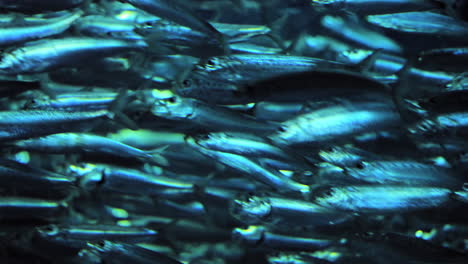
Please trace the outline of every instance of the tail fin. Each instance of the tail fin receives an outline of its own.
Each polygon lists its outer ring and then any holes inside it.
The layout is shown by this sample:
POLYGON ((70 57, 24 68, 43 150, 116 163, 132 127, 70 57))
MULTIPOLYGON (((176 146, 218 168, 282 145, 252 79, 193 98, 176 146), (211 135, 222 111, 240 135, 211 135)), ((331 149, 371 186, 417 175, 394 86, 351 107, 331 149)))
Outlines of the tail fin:
POLYGON ((165 145, 156 149, 148 151, 144 151, 149 155, 150 155, 148 162, 153 163, 156 165, 165 166, 165 167, 169 166, 169 161, 164 157, 160 154, 169 147, 169 145, 165 145))
POLYGON ((109 112, 109 117, 114 120, 133 130, 137 130, 138 128, 137 124, 121 111, 125 108, 125 104, 127 104, 127 90, 123 88, 120 88, 116 97, 109 106, 108 110, 109 112))
POLYGON ((392 88, 392 98, 395 105, 399 113, 402 120, 406 123, 410 123, 410 118, 406 109, 405 104, 404 98, 407 94, 410 89, 409 78, 411 69, 413 64, 411 59, 408 59, 404 66, 399 70, 397 74, 398 78, 398 84, 392 88))

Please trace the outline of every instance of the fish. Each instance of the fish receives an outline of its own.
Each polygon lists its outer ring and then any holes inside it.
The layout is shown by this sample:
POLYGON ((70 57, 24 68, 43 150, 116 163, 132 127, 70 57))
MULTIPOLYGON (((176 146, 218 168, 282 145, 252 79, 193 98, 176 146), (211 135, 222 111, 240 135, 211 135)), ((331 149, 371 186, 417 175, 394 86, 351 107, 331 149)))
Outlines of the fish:
POLYGON ((26 43, 23 47, 16 48, 5 53, 0 60, 0 73, 9 75, 39 73, 62 67, 71 67, 85 64, 89 58, 106 57, 119 53, 140 50, 148 45, 144 42, 130 42, 122 40, 112 39, 104 39, 84 37, 83 38, 72 37, 68 38, 44 40, 40 40, 26 43))
POLYGON ((333 240, 304 237, 297 237, 278 234, 273 233, 268 231, 265 227, 261 226, 249 226, 245 229, 239 228, 235 228, 233 231, 233 239, 244 242, 248 245, 259 247, 274 248, 293 250, 312 250, 310 249, 318 250, 318 249, 330 247, 334 242, 333 240))
POLYGON ((281 127, 274 133, 268 137, 276 144, 285 145, 290 145, 304 143, 320 143, 332 140, 338 140, 352 136, 367 131, 374 131, 387 129, 393 125, 397 126, 400 121, 400 116, 392 104, 375 102, 369 103, 352 103, 349 105, 333 106, 302 114, 295 117, 282 123, 281 127))
POLYGON ((25 42, 46 37, 57 35, 69 29, 74 22, 84 13, 80 11, 75 12, 68 12, 61 14, 60 13, 55 17, 48 18, 40 20, 30 24, 12 25, 8 24, 5 28, 4 26, 0 31, 0 46, 6 46, 25 42))
POLYGON ((125 0, 135 6, 147 12, 157 16, 171 20, 181 25, 186 26, 193 29, 214 37, 220 42, 220 44, 224 45, 224 36, 211 25, 202 18, 196 13, 192 11, 186 6, 178 1, 156 0, 125 0))
POLYGON ((158 194, 158 189, 170 188, 179 189, 186 189, 190 190, 194 187, 192 183, 176 179, 172 179, 162 175, 155 175, 137 170, 113 166, 101 166, 91 165, 89 171, 86 171, 80 179, 79 185, 86 189, 90 190, 94 189, 114 191, 128 193, 154 195, 158 194))
POLYGON ((252 225, 267 224, 272 223, 281 227, 282 225, 286 228, 305 226, 313 227, 318 226, 336 225, 350 220, 352 216, 329 207, 325 207, 318 204, 297 199, 259 196, 251 196, 244 199, 236 199, 232 202, 230 210, 232 215, 246 224, 252 225))
POLYGON ((158 232, 150 229, 135 227, 125 227, 100 224, 95 225, 71 225, 67 226, 57 225, 51 225, 39 227, 35 230, 35 235, 41 243, 59 244, 66 247, 81 249, 91 242, 95 242, 103 240, 108 240, 116 242, 140 242, 156 240, 158 236, 158 232))
POLYGON ((243 85, 238 85, 234 82, 223 80, 216 78, 207 79, 206 77, 185 79, 182 84, 176 91, 179 95, 206 101, 213 104, 241 104, 266 101, 268 102, 285 103, 304 102, 304 100, 320 100, 329 99, 334 97, 371 96, 374 94, 388 94, 391 89, 386 85, 361 74, 347 70, 314 70, 287 74, 265 79, 243 85), (355 84, 350 87, 349 83, 355 84), (207 96, 208 93, 213 96, 207 96))
POLYGON ((267 133, 275 130, 277 126, 276 124, 259 121, 249 116, 221 107, 217 107, 195 99, 182 97, 175 95, 166 99, 162 99, 155 101, 151 108, 151 113, 160 117, 172 120, 181 120, 188 121, 198 127, 205 129, 223 129, 240 132, 243 131, 254 131, 260 133, 267 133))
POLYGON ((51 0, 41 0, 40 2, 32 0, 17 1, 13 0, 2 0, 0 3, 0 8, 9 9, 7 10, 26 12, 37 13, 47 11, 55 11, 64 10, 76 7, 82 4, 85 0, 67 0, 59 2, 59 3, 55 1, 51 0))
POLYGON ((75 184, 77 179, 64 174, 58 173, 8 159, 1 158, 0 161, 0 170, 2 177, 2 193, 11 195, 18 194, 25 195, 32 198, 53 199, 64 199, 73 195, 77 192, 75 184))
POLYGON ((345 18, 337 16, 326 15, 321 19, 321 23, 323 27, 346 39, 349 39, 350 41, 359 43, 361 45, 374 49, 381 49, 393 53, 400 53, 403 51, 399 43, 388 37, 378 32, 372 30, 358 23, 353 19, 345 18))
POLYGON ((5 197, 0 197, 0 205, 1 211, 0 218, 3 220, 9 219, 12 220, 29 220, 27 219, 43 220, 58 221, 59 217, 64 217, 68 208, 68 204, 63 201, 46 200, 42 199, 26 197, 14 196, 9 196, 5 197))
POLYGON ((393 185, 424 186, 428 186, 454 188, 460 187, 462 184, 456 175, 453 175, 448 169, 434 165, 402 160, 394 160, 390 161, 372 161, 368 162, 364 161, 356 162, 355 166, 349 166, 344 169, 346 174, 353 178, 363 182, 393 185))
POLYGON ((92 134, 68 133, 61 133, 57 134, 54 134, 43 137, 17 141, 13 144, 15 148, 30 150, 45 153, 66 153, 87 152, 91 152, 127 158, 135 158, 150 163, 164 166, 168 166, 168 161, 162 156, 157 153, 160 150, 156 150, 152 152, 142 150, 102 136, 92 134))
POLYGON ((322 195, 318 195, 315 201, 318 205, 339 210, 361 213, 388 213, 397 211, 399 212, 421 210, 431 208, 436 208, 445 205, 451 201, 452 191, 449 189, 438 187, 424 187, 402 186, 387 185, 383 186, 374 186, 370 185, 356 186, 333 187, 326 189, 322 195))
POLYGON ((451 36, 461 38, 461 39, 466 38, 467 29, 466 28, 466 22, 462 21, 458 21, 448 16, 429 11, 416 11, 414 12, 406 12, 389 14, 373 15, 367 16, 366 20, 370 23, 377 26, 394 30, 400 32, 406 32, 414 34, 439 34, 445 36, 451 36))
POLYGON ((245 134, 236 134, 221 132, 211 133, 197 137, 195 137, 196 144, 208 149, 235 154, 241 155, 243 156, 260 157, 283 159, 289 159, 288 155, 281 149, 271 145, 266 142, 261 138, 255 138, 245 134))
POLYGON ((201 63, 195 66, 194 73, 209 74, 210 78, 217 76, 222 79, 226 79, 233 82, 253 82, 278 76, 285 75, 289 73, 309 71, 309 70, 329 68, 329 69, 338 68, 345 68, 345 66, 337 62, 312 57, 308 57, 285 55, 268 55, 236 54, 235 55, 211 57, 207 59, 205 63, 201 63))
MULTIPOLYGON (((129 263, 127 262, 136 263, 151 263, 155 261, 162 264, 179 264, 182 263, 169 257, 163 254, 158 253, 144 248, 136 245, 119 243, 114 243, 104 240, 99 242, 93 243, 88 243, 87 248, 89 248, 97 251, 98 260, 101 262, 103 261, 115 263, 129 263)), ((80 252, 78 256, 80 257, 84 255, 84 252, 80 252)))
POLYGON ((332 10, 343 10, 356 13, 360 15, 371 14, 380 14, 402 12, 414 11, 429 10, 440 8, 442 8, 442 4, 441 4, 436 1, 414 0, 387 0, 375 2, 373 1, 347 0, 312 0, 311 3, 312 6, 321 7, 332 10))
POLYGON ((100 119, 98 118, 108 117, 110 112, 103 110, 83 112, 72 112, 56 110, 55 111, 47 110, 22 110, 18 111, 0 111, 0 141, 19 139, 24 139, 63 132, 79 131, 84 128, 82 125, 84 121, 88 124, 88 122, 100 119))

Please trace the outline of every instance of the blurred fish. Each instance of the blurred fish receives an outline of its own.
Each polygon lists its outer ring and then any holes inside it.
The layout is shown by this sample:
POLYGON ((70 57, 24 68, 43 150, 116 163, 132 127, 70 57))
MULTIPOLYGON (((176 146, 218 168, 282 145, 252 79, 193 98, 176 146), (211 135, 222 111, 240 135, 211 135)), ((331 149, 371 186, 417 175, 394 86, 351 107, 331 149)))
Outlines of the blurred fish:
POLYGON ((0 0, 0 8, 2 8, 17 11, 36 13, 39 13, 45 11, 51 11, 64 10, 76 7, 82 4, 85 0, 66 0, 58 2, 53 0, 38 0, 40 1, 32 0, 23 0, 19 1, 13 0, 0 0))
POLYGON ((221 45, 225 44, 224 36, 211 25, 198 15, 183 4, 173 0, 169 1, 165 0, 126 0, 131 4, 141 9, 159 17, 165 18, 173 21, 181 25, 186 26, 193 29, 214 37, 218 40, 221 45))
POLYGON ((87 243, 96 242, 103 240, 108 240, 118 242, 133 242, 133 243, 156 240, 158 235, 157 231, 136 227, 125 227, 110 225, 95 224, 91 225, 75 225, 71 226, 51 225, 37 228, 35 235, 38 242, 46 244, 48 243, 70 248, 75 248, 80 249, 86 246, 87 243))
POLYGON ((424 11, 422 12, 409 12, 389 14, 375 15, 367 16, 366 20, 370 23, 381 27, 390 29, 401 32, 406 32, 414 34, 437 34, 443 36, 453 36, 466 40, 468 31, 466 22, 456 20, 451 17, 428 11, 424 11))
POLYGON ((426 0, 384 0, 380 1, 366 0, 312 0, 312 5, 318 7, 324 7, 331 10, 341 10, 355 12, 360 15, 371 14, 381 14, 399 12, 416 11, 437 9, 442 7, 442 4, 440 4, 436 1, 426 0))
POLYGON ((395 186, 390 185, 384 186, 372 186, 357 186, 333 187, 323 194, 315 199, 316 203, 327 208, 333 208, 338 210, 351 211, 361 213, 385 213, 409 211, 420 210, 431 208, 435 208, 443 206, 450 202, 452 193, 449 189, 434 187, 429 187, 395 186))
POLYGON ((68 38, 44 40, 28 43, 22 47, 14 49, 4 54, 0 61, 0 73, 7 74, 16 74, 39 73, 63 67, 72 67, 85 65, 91 58, 112 56, 119 53, 140 50, 147 46, 145 42, 129 42, 121 40, 112 39, 80 38, 72 37, 74 38, 68 38))
POLYGON ((303 143, 319 143, 347 138, 354 135, 368 131, 384 130, 394 126, 398 126, 400 121, 400 116, 395 110, 392 104, 371 102, 373 103, 352 103, 349 105, 345 105, 328 107, 300 115, 290 120, 283 122, 281 126, 276 133, 270 135, 270 139, 277 144, 288 145, 303 143))
POLYGON ((326 207, 313 203, 289 198, 263 197, 254 196, 243 199, 238 199, 234 200, 231 206, 231 214, 246 224, 272 224, 279 228, 283 226, 289 230, 294 227, 309 226, 313 227, 318 226, 335 225, 351 219, 352 215, 338 211, 333 208, 326 207))
POLYGON ((310 192, 309 186, 302 184, 284 176, 281 174, 263 167, 252 160, 243 156, 224 152, 207 149, 189 139, 186 141, 198 150, 203 154, 213 158, 220 162, 241 172, 257 180, 273 187, 280 191, 301 193, 305 195, 310 192))
POLYGON ((89 122, 101 118, 109 116, 109 112, 107 110, 103 110, 84 112, 76 112, 41 110, 24 110, 22 111, 4 111, 0 112, 0 140, 24 139, 26 138, 42 136, 55 133, 77 131, 86 129, 85 124, 89 125, 89 122))
POLYGON ((65 216, 68 205, 66 202, 61 201, 45 200, 33 198, 23 197, 0 197, 0 219, 5 220, 7 219, 12 220, 25 220, 36 219, 43 220, 58 221, 60 217, 65 216))
POLYGON ((51 36, 60 34, 67 30, 84 12, 78 11, 76 12, 71 12, 59 13, 54 17, 43 19, 30 24, 24 24, 14 25, 8 24, 2 27, 0 31, 0 46, 4 46, 21 43, 32 40, 51 36))
MULTIPOLYGON (((143 264, 147 264, 156 262, 163 264, 180 264, 181 262, 175 260, 163 254, 158 253, 144 248, 139 246, 130 244, 114 243, 104 240, 105 241, 94 243, 88 243, 87 248, 97 251, 96 255, 98 258, 99 263, 108 262, 118 264, 128 263, 143 264)), ((84 256, 87 249, 83 249, 83 251, 78 254, 78 258, 84 256)))
POLYGON ((245 229, 237 228, 233 230, 233 238, 243 242, 250 246, 264 247, 269 248, 276 248, 284 250, 315 250, 328 247, 332 245, 334 241, 333 240, 312 238, 306 237, 297 237, 279 234, 272 233, 267 231, 265 227, 261 226, 250 226, 245 229))

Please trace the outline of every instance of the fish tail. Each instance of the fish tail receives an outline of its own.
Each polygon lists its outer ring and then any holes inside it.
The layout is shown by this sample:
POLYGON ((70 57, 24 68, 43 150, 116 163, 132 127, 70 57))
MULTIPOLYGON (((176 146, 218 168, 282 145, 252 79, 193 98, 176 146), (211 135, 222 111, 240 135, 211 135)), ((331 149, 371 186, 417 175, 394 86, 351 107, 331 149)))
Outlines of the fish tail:
POLYGON ((108 111, 108 117, 113 120, 133 130, 137 130, 138 129, 138 125, 125 114, 123 113, 123 109, 124 109, 127 102, 128 97, 127 94, 127 90, 123 88, 120 88, 116 97, 109 106, 108 111))
POLYGON ((152 150, 150 150, 144 152, 150 156, 150 161, 151 163, 155 163, 156 165, 165 166, 165 167, 169 166, 169 162, 165 157, 161 155, 169 146, 170 145, 166 145, 152 150))

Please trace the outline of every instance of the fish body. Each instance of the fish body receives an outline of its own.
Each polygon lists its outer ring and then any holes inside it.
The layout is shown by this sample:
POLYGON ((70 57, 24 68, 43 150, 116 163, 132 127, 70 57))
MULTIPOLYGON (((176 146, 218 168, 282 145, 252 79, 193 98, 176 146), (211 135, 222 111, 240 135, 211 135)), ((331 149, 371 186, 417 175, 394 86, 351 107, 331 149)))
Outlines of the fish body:
POLYGON ((345 168, 346 174, 360 181, 371 183, 395 185, 422 186, 444 187, 451 188, 460 187, 461 183, 448 169, 429 164, 420 163, 412 161, 371 161, 369 162, 363 161, 350 168, 345 168))
POLYGON ((364 46, 374 49, 382 49, 394 53, 401 53, 402 49, 400 45, 392 39, 376 31, 370 29, 351 19, 347 19, 342 17, 336 16, 327 15, 322 18, 321 23, 323 27, 336 33, 344 38, 357 43, 364 46))
POLYGON ((312 6, 323 7, 335 10, 342 10, 354 12, 361 15, 370 14, 382 14, 399 12, 429 10, 438 8, 441 6, 434 1, 418 0, 312 0, 312 6))
POLYGON ((326 239, 321 239, 306 237, 297 237, 273 233, 268 231, 265 227, 261 226, 249 226, 245 229, 239 228, 235 228, 233 231, 233 239, 244 242, 248 245, 275 249, 304 250, 319 249, 328 247, 332 245, 333 241, 326 239))
POLYGON ((347 106, 333 106, 300 115, 290 120, 283 122, 279 131, 271 135, 270 139, 277 143, 282 144, 290 145, 309 142, 310 143, 317 143, 332 140, 337 140, 368 131, 382 130, 391 126, 399 123, 400 117, 391 104, 379 103, 368 103, 358 104, 347 106))
POLYGON ((68 205, 65 203, 60 201, 46 200, 34 198, 24 197, 0 197, 0 219, 4 220, 8 219, 12 220, 28 220, 32 219, 47 220, 57 220, 61 217, 64 216, 68 205))
POLYGON ((423 11, 421 12, 408 12, 389 14, 375 15, 367 16, 367 21, 372 24, 385 28, 401 32, 406 32, 416 34, 437 34, 445 36, 459 37, 465 40, 468 32, 467 22, 461 21, 457 21, 451 17, 428 11, 423 11))
POLYGON ((259 181, 275 188, 279 191, 294 192, 298 192, 306 195, 310 190, 309 186, 302 184, 284 176, 281 174, 267 169, 250 159, 239 155, 207 149, 188 139, 188 143, 193 146, 203 154, 215 159, 221 163, 233 168, 259 181))
POLYGON ((242 54, 213 57, 207 59, 206 62, 195 66, 195 71, 204 73, 214 77, 217 76, 224 79, 235 82, 254 82, 260 80, 282 75, 290 73, 307 71, 316 69, 333 68, 344 68, 344 65, 337 62, 322 59, 318 58, 287 55, 264 55, 242 54))
POLYGON ((117 97, 118 93, 112 92, 78 92, 76 93, 62 93, 55 96, 55 98, 50 98, 46 97, 42 98, 34 98, 24 107, 27 109, 56 110, 76 111, 80 111, 101 110, 108 109, 110 105, 117 97))
POLYGON ((13 0, 2 0, 0 3, 0 7, 3 8, 16 11, 21 11, 35 13, 39 13, 45 11, 53 11, 64 10, 76 7, 84 2, 84 0, 66 0, 58 2, 53 0, 42 0, 38 1, 34 0, 23 0, 19 1, 13 0))
POLYGON ((159 0, 125 0, 135 6, 149 13, 165 19, 171 20, 181 25, 186 26, 193 29, 204 33, 210 36, 214 36, 219 39, 223 38, 222 34, 217 31, 214 27, 194 12, 192 12, 189 8, 185 6, 181 3, 177 1, 159 0))
MULTIPOLYGON (((88 243, 86 248, 84 250, 88 248, 97 251, 98 261, 102 262, 103 261, 118 264, 130 263, 141 264, 148 264, 156 262, 162 264, 182 264, 180 262, 160 253, 152 251, 148 249, 132 244, 114 243, 110 241, 104 240, 104 241, 93 243, 88 243)), ((85 252, 80 252, 79 256, 83 256, 85 252)))
POLYGON ((297 72, 285 74, 248 83, 241 84, 216 77, 208 78, 210 74, 197 74, 186 79, 178 86, 177 93, 182 96, 193 98, 216 104, 243 104, 264 101, 278 103, 302 103, 306 100, 314 101, 325 100, 335 97, 357 97, 361 98, 384 94, 389 96, 390 88, 386 85, 361 74, 347 70, 337 70, 318 70, 297 72))
POLYGON ((214 106, 198 100, 176 96, 167 99, 157 100, 152 107, 152 112, 154 115, 173 120, 181 120, 188 121, 193 124, 204 129, 224 130, 228 130, 240 132, 245 131, 253 131, 261 133, 265 133, 276 129, 277 125, 275 124, 259 121, 251 117, 226 108, 214 106))
POLYGON ((137 227, 125 227, 109 225, 104 225, 72 225, 68 226, 56 225, 51 225, 37 228, 36 233, 37 237, 42 240, 42 243, 49 243, 60 244, 67 247, 74 248, 72 247, 79 248, 85 247, 87 243, 104 240, 127 242, 141 242, 153 240, 157 240, 158 232, 153 230, 137 227))
POLYGON ((109 112, 105 110, 90 112, 76 112, 41 110, 23 110, 21 111, 4 111, 0 112, 0 140, 22 139, 63 132, 79 131, 84 128, 83 124, 108 116, 109 112))
POLYGON ((6 46, 20 43, 37 39, 51 36, 56 35, 62 33, 68 29, 72 24, 75 21, 84 13, 82 12, 76 12, 74 13, 65 13, 64 15, 48 19, 44 19, 44 21, 23 25, 8 25, 0 29, 0 46, 6 46))
POLYGON ((212 133, 208 134, 204 137, 196 138, 196 142, 201 146, 208 149, 240 155, 245 156, 273 158, 288 159, 288 157, 286 153, 280 149, 265 142, 260 138, 252 138, 247 135, 239 135, 221 132, 216 133, 212 133))
POLYGON ((142 150, 102 136, 90 134, 68 133, 60 133, 44 137, 17 141, 14 146, 21 149, 33 150, 48 153, 63 153, 90 152, 106 154, 128 158, 134 158, 153 163, 159 163, 158 159, 167 165, 167 161, 156 154, 151 154, 142 150))
POLYGON ((349 220, 351 216, 330 208, 319 205, 318 204, 296 199, 272 197, 262 197, 254 196, 243 200, 239 199, 234 200, 231 206, 231 214, 246 224, 258 224, 273 223, 279 225, 285 225, 286 227, 299 226, 307 226, 311 227, 318 226, 334 225, 349 220))
POLYGON ((71 37, 69 38, 42 40, 31 43, 19 48, 14 49, 3 55, 3 57, 0 61, 0 73, 7 74, 16 74, 39 73, 62 67, 70 67, 83 65, 91 58, 112 56, 119 53, 140 50, 147 45, 143 42, 130 42, 121 40, 111 39, 84 38, 71 37))
POLYGON ((88 189, 96 189, 128 193, 153 195, 158 194, 159 190, 167 188, 178 189, 187 189, 192 190, 193 186, 192 183, 159 175, 155 175, 142 172, 137 170, 124 168, 103 166, 98 166, 85 174, 80 181, 80 185, 88 189))
POLYGON ((333 187, 326 194, 315 199, 316 204, 329 208, 334 208, 338 210, 351 211, 362 213, 385 213, 421 210, 431 208, 436 208, 442 206, 450 201, 452 193, 449 189, 434 187, 390 186, 357 186, 333 187))

